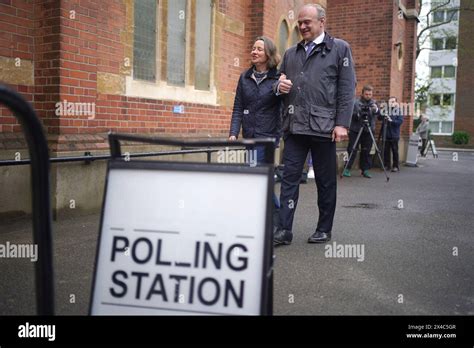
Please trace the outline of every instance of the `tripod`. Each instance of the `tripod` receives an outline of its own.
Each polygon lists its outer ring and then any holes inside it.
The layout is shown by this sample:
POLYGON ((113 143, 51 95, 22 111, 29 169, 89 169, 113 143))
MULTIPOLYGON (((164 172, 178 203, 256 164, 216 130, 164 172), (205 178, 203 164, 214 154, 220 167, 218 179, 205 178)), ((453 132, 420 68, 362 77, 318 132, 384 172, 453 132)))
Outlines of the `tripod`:
MULTIPOLYGON (((379 160, 381 161, 383 170, 387 180, 388 183, 389 179, 390 179, 387 173, 381 157, 380 151, 378 147, 376 142, 368 120, 364 119, 362 122, 362 126, 359 131, 355 142, 352 148, 351 153, 345 165, 343 172, 346 170, 351 159, 354 154, 354 151, 358 145, 363 131, 364 131, 365 128, 369 133, 376 150, 376 152, 378 155, 379 160)), ((342 173, 341 173, 340 177, 342 180, 343 176, 342 173)))
MULTIPOLYGON (((386 139, 387 125, 388 127, 387 117, 384 116, 382 122, 382 127, 377 140, 377 143, 381 144, 380 143, 381 137, 382 139, 382 143, 381 141, 382 146, 381 151, 383 163, 381 163, 381 166, 385 167, 385 153, 386 139)), ((374 152, 374 155, 372 157, 372 161, 373 163, 376 155, 374 152)))
POLYGON ((427 141, 425 147, 422 152, 422 156, 425 157, 427 156, 429 150, 431 149, 433 157, 434 158, 438 158, 438 154, 436 148, 434 144, 434 140, 431 139, 431 136, 432 135, 428 134, 427 141))

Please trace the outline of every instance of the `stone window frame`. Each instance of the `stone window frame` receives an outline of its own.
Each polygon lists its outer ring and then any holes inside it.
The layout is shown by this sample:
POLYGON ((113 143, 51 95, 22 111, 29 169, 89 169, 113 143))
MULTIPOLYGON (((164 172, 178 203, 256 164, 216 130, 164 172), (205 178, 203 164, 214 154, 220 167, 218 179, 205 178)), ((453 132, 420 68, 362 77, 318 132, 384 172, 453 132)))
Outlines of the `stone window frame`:
POLYGON ((289 22, 286 16, 282 16, 278 22, 277 31, 275 36, 276 40, 275 45, 277 46, 277 50, 279 54, 280 54, 282 58, 285 52, 288 48, 290 37, 291 39, 291 34, 289 22), (281 45, 279 44, 283 43, 281 41, 280 32, 283 26, 286 30, 287 36, 286 40, 284 43, 284 49, 281 53, 280 51, 281 45))
POLYGON ((289 46, 287 47, 290 47, 299 43, 302 39, 301 33, 300 33, 299 29, 298 24, 296 21, 292 26, 290 31, 289 40, 289 46), (292 42, 292 36, 294 32, 296 32, 298 37, 298 39, 296 42, 292 42))
MULTIPOLYGON (((299 31, 298 25, 296 20, 292 25, 290 25, 290 21, 288 19, 285 15, 282 15, 278 21, 278 23, 274 37, 276 38, 275 42, 275 46, 276 44, 278 51, 280 47, 280 35, 281 25, 285 25, 288 32, 288 36, 287 40, 285 44, 285 51, 302 40, 302 37, 299 31), (298 34, 298 36, 299 40, 296 42, 292 42, 292 38, 295 30, 298 34)), ((278 52, 281 54, 281 55, 282 60, 285 52, 278 52)))
POLYGON ((168 2, 173 0, 157 0, 157 5, 156 22, 157 26, 156 37, 157 35, 156 56, 156 77, 155 81, 150 81, 138 80, 133 78, 133 72, 125 77, 125 96, 162 100, 169 100, 179 102, 200 104, 218 106, 217 90, 215 80, 215 75, 216 23, 217 5, 215 0, 212 0, 211 27, 210 79, 210 90, 199 90, 194 88, 194 53, 195 39, 194 30, 191 30, 195 24, 196 4, 196 0, 186 0, 186 54, 185 83, 184 87, 169 85, 166 78, 167 70, 166 60, 167 58, 167 52, 166 48, 167 44, 167 8, 168 2))

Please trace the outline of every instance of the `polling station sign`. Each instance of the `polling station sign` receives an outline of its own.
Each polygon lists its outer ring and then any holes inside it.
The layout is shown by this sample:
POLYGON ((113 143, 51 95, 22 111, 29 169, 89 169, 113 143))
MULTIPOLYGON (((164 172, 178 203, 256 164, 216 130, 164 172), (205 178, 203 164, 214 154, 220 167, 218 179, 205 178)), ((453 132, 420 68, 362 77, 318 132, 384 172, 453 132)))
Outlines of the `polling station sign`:
POLYGON ((271 269, 271 227, 270 206, 273 181, 270 167, 226 166, 222 165, 156 162, 132 162, 110 161, 108 170, 90 311, 91 315, 253 315, 268 314, 268 300, 271 289, 270 281, 271 269))

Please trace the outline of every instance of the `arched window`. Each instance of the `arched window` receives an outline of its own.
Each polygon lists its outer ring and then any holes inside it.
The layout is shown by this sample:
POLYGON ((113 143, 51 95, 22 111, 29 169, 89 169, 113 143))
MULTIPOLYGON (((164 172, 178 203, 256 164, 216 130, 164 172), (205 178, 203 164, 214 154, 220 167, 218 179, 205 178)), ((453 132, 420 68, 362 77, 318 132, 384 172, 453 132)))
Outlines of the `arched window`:
POLYGON ((288 46, 288 42, 289 34, 288 25, 285 19, 280 24, 278 42, 278 52, 282 57, 284 53, 288 46))
POLYGON ((153 82, 166 81, 168 85, 175 87, 184 87, 191 84, 196 90, 210 91, 211 87, 212 51, 212 37, 214 0, 170 0, 164 3, 157 0, 140 0, 133 2, 134 10, 134 45, 133 78, 137 80, 143 80, 153 82), (158 50, 160 59, 156 59, 158 50))
POLYGON ((297 26, 294 26, 294 27, 291 34, 290 45, 293 46, 295 45, 302 40, 299 30, 297 26))

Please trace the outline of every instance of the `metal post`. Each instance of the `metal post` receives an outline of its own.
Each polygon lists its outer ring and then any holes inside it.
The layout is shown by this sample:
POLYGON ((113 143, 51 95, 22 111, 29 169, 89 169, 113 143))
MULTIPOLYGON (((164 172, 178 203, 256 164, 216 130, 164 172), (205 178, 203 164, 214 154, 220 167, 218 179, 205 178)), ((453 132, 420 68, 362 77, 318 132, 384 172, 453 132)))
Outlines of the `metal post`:
POLYGON ((32 107, 21 95, 16 92, 9 89, 5 85, 0 85, 0 103, 8 107, 18 119, 22 126, 28 146, 31 162, 32 205, 33 225, 33 242, 38 245, 39 256, 35 266, 36 298, 38 315, 54 315, 54 295, 52 245, 52 215, 50 203, 50 166, 47 142, 41 124, 32 107))

